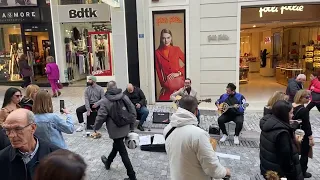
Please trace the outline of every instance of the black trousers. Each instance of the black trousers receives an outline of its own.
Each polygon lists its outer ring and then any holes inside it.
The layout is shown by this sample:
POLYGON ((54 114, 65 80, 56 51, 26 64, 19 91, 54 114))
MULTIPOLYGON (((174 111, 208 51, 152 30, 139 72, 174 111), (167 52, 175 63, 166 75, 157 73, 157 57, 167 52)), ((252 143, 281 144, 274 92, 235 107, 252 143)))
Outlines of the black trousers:
POLYGON ((130 179, 136 179, 136 176, 134 171, 125 146, 124 141, 124 136, 123 138, 115 139, 113 139, 113 146, 112 150, 109 155, 107 159, 108 159, 108 163, 111 164, 116 156, 117 154, 118 151, 120 155, 123 163, 127 170, 127 175, 128 175, 130 179))
POLYGON ((23 77, 23 82, 21 86, 23 88, 24 88, 31 84, 31 78, 29 77, 23 77))
POLYGON ((310 111, 315 105, 320 113, 320 103, 313 102, 312 101, 305 107, 310 111))
MULTIPOLYGON (((83 106, 81 106, 76 109, 76 113, 79 123, 83 123, 84 122, 83 113, 87 112, 87 110, 84 104, 83 106)), ((93 107, 92 109, 93 104, 90 104, 90 107, 92 111, 97 111, 98 109, 99 108, 94 109, 93 107)))
POLYGON ((244 120, 244 116, 242 115, 234 115, 226 114, 222 114, 218 119, 219 128, 221 129, 222 133, 228 135, 228 133, 226 129, 225 123, 231 122, 232 121, 236 123, 235 134, 235 136, 239 136, 240 133, 242 129, 244 120))
POLYGON ((308 156, 310 149, 309 141, 308 137, 304 137, 304 138, 301 145, 301 154, 300 161, 302 172, 305 173, 307 171, 308 167, 308 156))

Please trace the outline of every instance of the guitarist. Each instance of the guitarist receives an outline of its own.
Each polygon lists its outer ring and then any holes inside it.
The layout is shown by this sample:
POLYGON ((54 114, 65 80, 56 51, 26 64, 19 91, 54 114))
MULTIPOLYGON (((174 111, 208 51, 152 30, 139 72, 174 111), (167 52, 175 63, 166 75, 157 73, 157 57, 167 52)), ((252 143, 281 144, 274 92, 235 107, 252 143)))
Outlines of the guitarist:
POLYGON ((239 105, 239 107, 231 108, 229 109, 218 118, 218 123, 221 130, 223 134, 222 139, 221 137, 220 142, 222 142, 226 141, 228 137, 228 132, 227 134, 225 123, 232 121, 236 123, 235 133, 234 138, 234 144, 240 144, 239 139, 239 135, 242 129, 244 120, 244 108, 242 105, 246 102, 245 97, 241 94, 236 92, 236 87, 233 83, 229 83, 226 88, 226 93, 220 96, 220 98, 216 101, 216 105, 220 111, 221 110, 222 110, 219 105, 222 103, 226 103, 230 106, 239 105))
MULTIPOLYGON (((181 88, 177 91, 170 95, 170 99, 173 101, 176 101, 176 97, 179 96, 183 97, 184 96, 188 95, 197 98, 195 99, 199 99, 198 96, 197 92, 191 87, 191 80, 190 78, 186 78, 184 82, 184 87, 181 88)), ((198 109, 197 117, 198 121, 198 126, 200 122, 200 112, 198 109)))

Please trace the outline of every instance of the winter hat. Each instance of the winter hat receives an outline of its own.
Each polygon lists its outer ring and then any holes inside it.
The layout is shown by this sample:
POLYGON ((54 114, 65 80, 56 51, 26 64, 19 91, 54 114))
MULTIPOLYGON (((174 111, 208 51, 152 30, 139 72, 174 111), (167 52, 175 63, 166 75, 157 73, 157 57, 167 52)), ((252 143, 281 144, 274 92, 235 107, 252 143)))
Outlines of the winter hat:
POLYGON ((88 79, 93 81, 96 82, 97 82, 97 78, 94 76, 90 76, 88 79))

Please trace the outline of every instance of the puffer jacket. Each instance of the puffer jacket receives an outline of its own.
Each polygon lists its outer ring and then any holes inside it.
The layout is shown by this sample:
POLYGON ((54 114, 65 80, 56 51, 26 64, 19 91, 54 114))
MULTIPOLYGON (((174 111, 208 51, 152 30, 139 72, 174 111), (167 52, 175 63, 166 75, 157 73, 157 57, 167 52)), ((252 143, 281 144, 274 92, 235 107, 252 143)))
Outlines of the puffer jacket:
POLYGON ((293 140, 293 131, 289 124, 283 122, 278 119, 273 115, 269 114, 263 117, 260 121, 261 134, 260 137, 260 170, 262 175, 265 175, 267 171, 271 170, 277 172, 281 177, 285 177, 289 180, 302 180, 304 179, 301 168, 299 159, 299 155, 295 144, 293 140), (280 145, 284 147, 289 147, 290 151, 283 153, 281 149, 277 148, 280 143, 278 140, 281 134, 282 136, 284 132, 288 134, 288 139, 284 141, 284 144, 280 145), (289 158, 280 155, 284 153, 291 156, 287 157, 289 158))
POLYGON ((100 104, 100 107, 98 111, 98 114, 95 121, 94 130, 99 130, 104 122, 106 122, 109 135, 110 139, 115 139, 122 138, 127 136, 130 130, 130 126, 129 124, 121 127, 118 127, 113 121, 110 116, 109 116, 112 105, 112 101, 123 100, 127 107, 129 112, 133 114, 136 118, 136 112, 135 107, 127 96, 123 94, 121 89, 108 89, 105 95, 106 98, 102 100, 99 104, 100 104))
POLYGON ((182 108, 178 108, 178 110, 170 117, 170 123, 167 127, 166 126, 163 133, 165 137, 172 127, 176 127, 172 132, 167 138, 165 143, 166 151, 168 155, 170 168, 171 178, 173 180, 211 180, 211 176, 216 179, 221 179, 226 176, 226 168, 221 165, 210 143, 209 137, 208 133, 197 126, 198 122, 196 116, 192 113, 182 108))

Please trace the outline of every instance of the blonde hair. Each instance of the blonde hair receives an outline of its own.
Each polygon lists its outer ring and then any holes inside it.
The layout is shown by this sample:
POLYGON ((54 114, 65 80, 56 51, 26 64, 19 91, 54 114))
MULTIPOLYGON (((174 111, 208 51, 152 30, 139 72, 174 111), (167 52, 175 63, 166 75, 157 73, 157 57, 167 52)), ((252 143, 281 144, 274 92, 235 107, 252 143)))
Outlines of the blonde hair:
POLYGON ((285 93, 278 91, 277 90, 269 100, 268 99, 267 107, 272 108, 275 103, 280 100, 286 100, 286 102, 289 98, 285 93))
POLYGON ((47 90, 42 90, 38 92, 34 100, 33 106, 32 109, 35 115, 36 114, 53 113, 53 107, 52 100, 51 96, 47 90))
POLYGON ((304 104, 302 100, 307 96, 309 95, 307 94, 309 94, 307 90, 299 90, 296 94, 294 98, 294 103, 297 104, 304 104))
POLYGON ((54 57, 53 56, 49 56, 46 58, 46 62, 49 63, 55 62, 54 57))
POLYGON ((25 96, 29 99, 33 99, 33 93, 37 92, 38 90, 39 92, 39 88, 40 89, 38 85, 32 84, 31 84, 27 86, 26 91, 26 95, 25 96))

